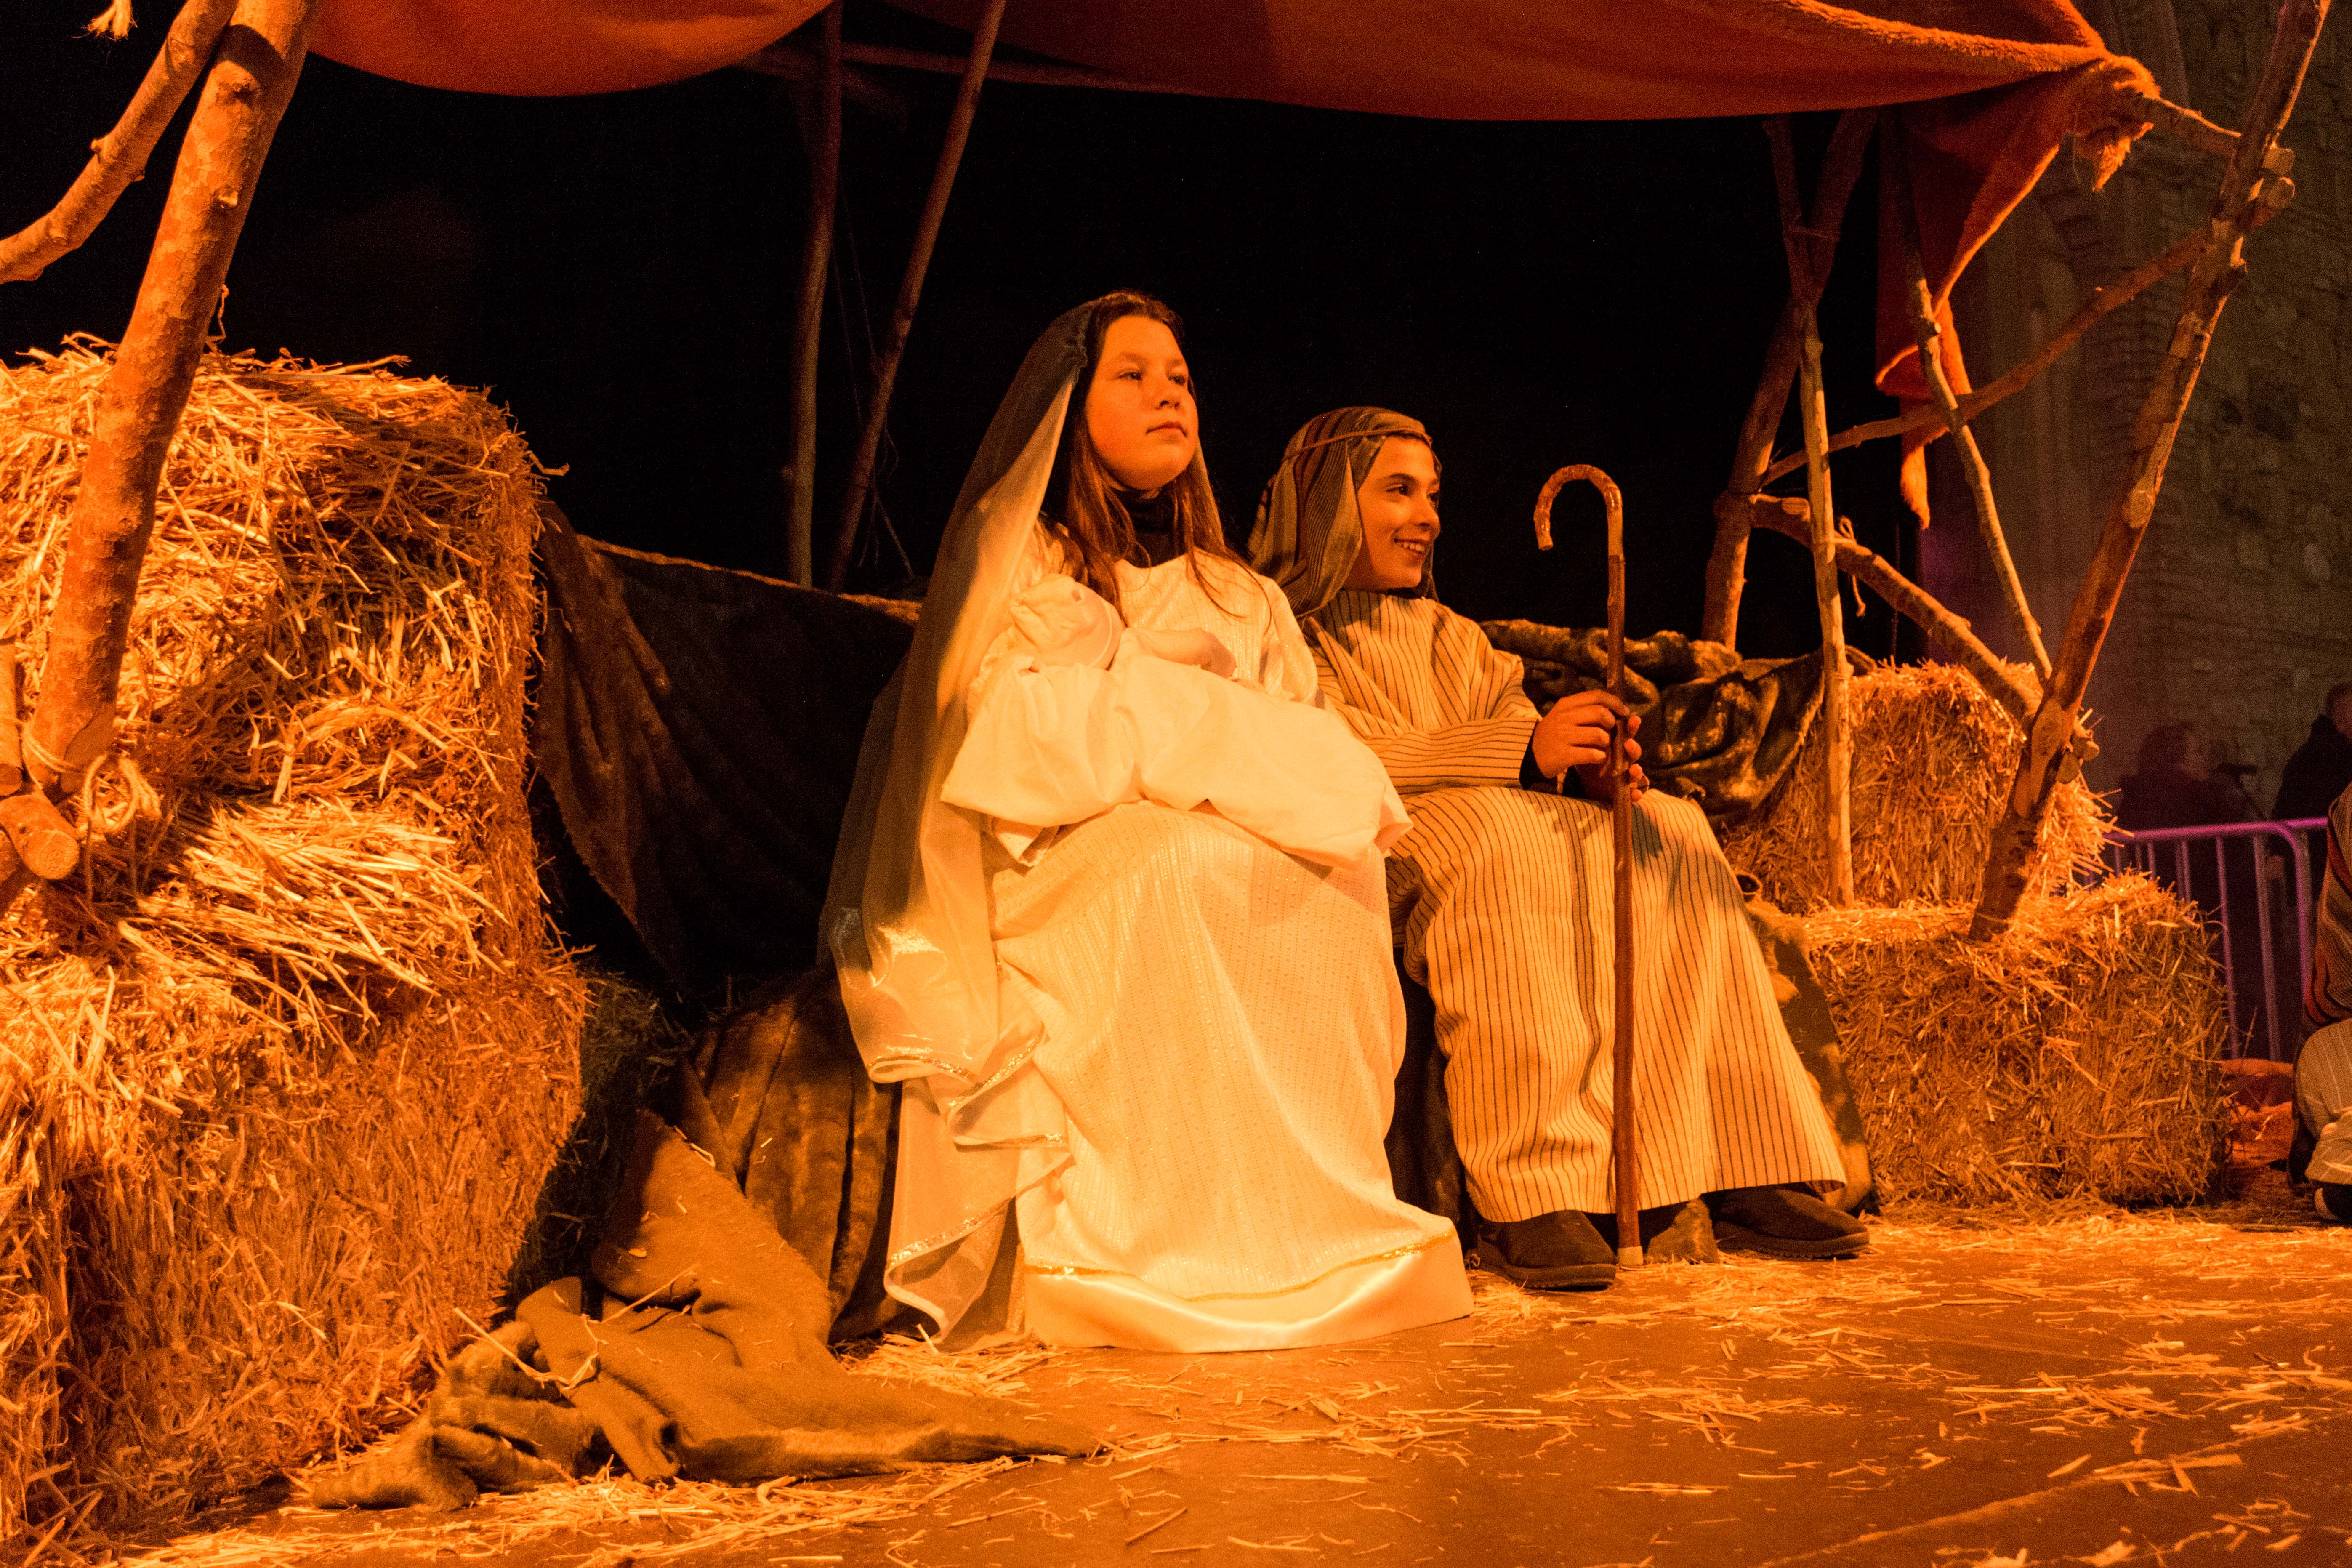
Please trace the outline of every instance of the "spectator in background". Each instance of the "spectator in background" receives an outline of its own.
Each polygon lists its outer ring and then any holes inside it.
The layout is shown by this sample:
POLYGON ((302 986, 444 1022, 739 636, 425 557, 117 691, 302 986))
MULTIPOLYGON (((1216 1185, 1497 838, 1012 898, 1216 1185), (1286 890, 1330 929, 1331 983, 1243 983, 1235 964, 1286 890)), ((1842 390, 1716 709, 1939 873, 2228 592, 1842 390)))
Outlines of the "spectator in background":
MULTIPOLYGON (((2153 845, 2150 868, 2157 880, 2198 904, 2209 927, 2215 959, 2230 967, 2231 1023, 2244 1049, 2263 1050, 2256 1042, 2272 1031, 2273 1004, 2283 1022, 2292 1017, 2294 992, 2300 977, 2286 975, 2284 986, 2266 983, 2263 947, 2256 938, 2259 902, 2269 894, 2261 854, 2251 846, 2200 842, 2153 845)), ((2116 805, 2116 825, 2133 832, 2225 825, 2249 821, 2258 812, 2242 789, 2210 768, 2202 737, 2187 722, 2175 721, 2152 730, 2140 745, 2138 771, 2124 780, 2116 805)))
POLYGON ((2310 733, 2284 765, 2272 816, 2274 820, 2296 820, 2326 816, 2332 804, 2352 783, 2352 680, 2339 681, 2327 690, 2322 712, 2315 719, 2310 733))
POLYGON ((2134 831, 2241 822, 2252 816, 2242 791, 2214 775, 2203 741, 2189 723, 2175 721, 2152 730, 2140 745, 2137 772, 2123 780, 2116 809, 2117 826, 2134 831))

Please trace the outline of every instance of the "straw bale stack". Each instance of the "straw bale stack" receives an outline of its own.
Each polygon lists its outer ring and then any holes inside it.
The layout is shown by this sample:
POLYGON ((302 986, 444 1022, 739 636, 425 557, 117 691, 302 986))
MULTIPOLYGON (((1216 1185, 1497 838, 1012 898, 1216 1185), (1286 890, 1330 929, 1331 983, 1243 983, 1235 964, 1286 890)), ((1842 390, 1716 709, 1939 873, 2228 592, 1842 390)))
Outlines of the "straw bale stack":
POLYGON ((2057 898, 2030 898, 2010 932, 1985 943, 1965 941, 1970 905, 1824 910, 1804 921, 1808 946, 1844 1043, 1846 1067, 1869 1133, 1874 1168, 1885 1196, 1986 1206, 2086 1197, 2117 1203, 2188 1200, 2203 1194, 2218 1165, 2229 1127, 2228 1089, 2219 1063, 2227 1036, 2221 980, 2198 910, 2153 880, 2132 873, 2057 898))
MULTIPOLYGON (((179 1512, 365 1435, 490 1305, 576 1104, 582 984, 544 926, 524 798, 524 676, 537 615, 530 572, 539 474, 500 412, 473 395, 373 366, 345 370, 212 357, 199 376, 169 463, 122 684, 124 766, 102 773, 78 810, 98 825, 81 877, 27 897, 0 924, 0 1536, 179 1512)), ((0 627, 37 672, 69 508, 105 364, 101 344, 81 342, 0 375, 0 627)))
MULTIPOLYGON (((2017 765, 2022 733, 2003 710, 1957 665, 1881 666, 1855 676, 1849 686, 1853 727, 1852 833, 1856 900, 1874 907, 1974 902, 1985 861, 1990 832, 2017 765)), ((1789 773, 1760 809, 1723 835, 1725 851, 1734 867, 1757 878, 1767 898, 1794 914, 1828 907, 1827 865, 1822 847, 1825 738, 1818 724, 1808 734, 1789 773)), ((2034 889, 2046 893, 2069 882, 2076 869, 2095 861, 2109 818, 2102 802, 2078 778, 2061 786, 2053 799, 2034 868, 2034 889)), ((2017 666, 2020 681, 2035 690, 2032 670, 2017 666)))

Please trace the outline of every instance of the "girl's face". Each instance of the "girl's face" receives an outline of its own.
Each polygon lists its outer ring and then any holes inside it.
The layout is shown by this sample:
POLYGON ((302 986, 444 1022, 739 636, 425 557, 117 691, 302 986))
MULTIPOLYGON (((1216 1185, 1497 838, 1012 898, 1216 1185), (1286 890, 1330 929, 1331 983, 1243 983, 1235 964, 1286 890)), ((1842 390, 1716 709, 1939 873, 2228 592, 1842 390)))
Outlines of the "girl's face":
POLYGON ((1086 397, 1084 416, 1093 448, 1119 485, 1150 497, 1181 474, 1192 462, 1198 447, 1197 416, 1189 372, 1181 349, 1168 327, 1149 316, 1132 315, 1115 320, 1105 331, 1097 366, 1086 397))
POLYGON ((1392 590, 1415 587, 1422 582, 1430 551, 1442 530, 1437 510, 1439 479, 1433 454, 1425 442, 1392 437, 1385 441, 1356 495, 1363 532, 1362 545, 1344 585, 1350 590, 1392 590))

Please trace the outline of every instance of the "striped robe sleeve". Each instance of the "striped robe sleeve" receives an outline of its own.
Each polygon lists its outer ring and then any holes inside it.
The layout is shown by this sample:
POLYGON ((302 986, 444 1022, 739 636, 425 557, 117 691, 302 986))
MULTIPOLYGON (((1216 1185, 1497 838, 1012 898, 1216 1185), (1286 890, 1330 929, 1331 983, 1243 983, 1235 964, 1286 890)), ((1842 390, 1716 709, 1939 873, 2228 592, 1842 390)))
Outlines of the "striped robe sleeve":
POLYGON ((2326 872, 2322 879, 2305 1009, 2312 1023, 2323 1026, 2352 1017, 2352 868, 2347 866, 2352 847, 2352 789, 2334 801, 2328 814, 2326 872))
POLYGON ((1355 649, 1363 668, 1342 675, 1319 643, 1314 651, 1324 694, 1336 711, 1381 760, 1400 796, 1440 789, 1485 785, 1517 787, 1538 714, 1521 689, 1522 660, 1496 649, 1475 622, 1445 611, 1435 639, 1433 658, 1415 649, 1369 643, 1355 649), (1393 715, 1393 707, 1370 691, 1351 689, 1363 682, 1394 690, 1432 687, 1459 704, 1465 718, 1439 728, 1419 728, 1393 715))

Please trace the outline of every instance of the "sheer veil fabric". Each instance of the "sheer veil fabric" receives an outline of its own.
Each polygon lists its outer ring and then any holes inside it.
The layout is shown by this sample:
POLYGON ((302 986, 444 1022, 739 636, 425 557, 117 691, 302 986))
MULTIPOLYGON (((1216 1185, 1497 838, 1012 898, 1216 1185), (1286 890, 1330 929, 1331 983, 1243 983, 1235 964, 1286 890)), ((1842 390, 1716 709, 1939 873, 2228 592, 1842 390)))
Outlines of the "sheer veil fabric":
POLYGON ((869 1073, 877 1081, 904 1083, 887 1286, 950 1329, 990 1286, 1010 1199, 1069 1158, 1059 1108, 1034 1076, 1017 1072, 1037 1038, 1034 1020, 1002 1018, 980 822, 941 802, 941 788, 965 738, 962 696, 1011 615, 1011 587, 1034 534, 1075 384, 1085 365, 1090 302, 1057 318, 1034 342, 993 417, 953 507, 908 657, 873 710, 822 917, 848 1017, 869 1073))

